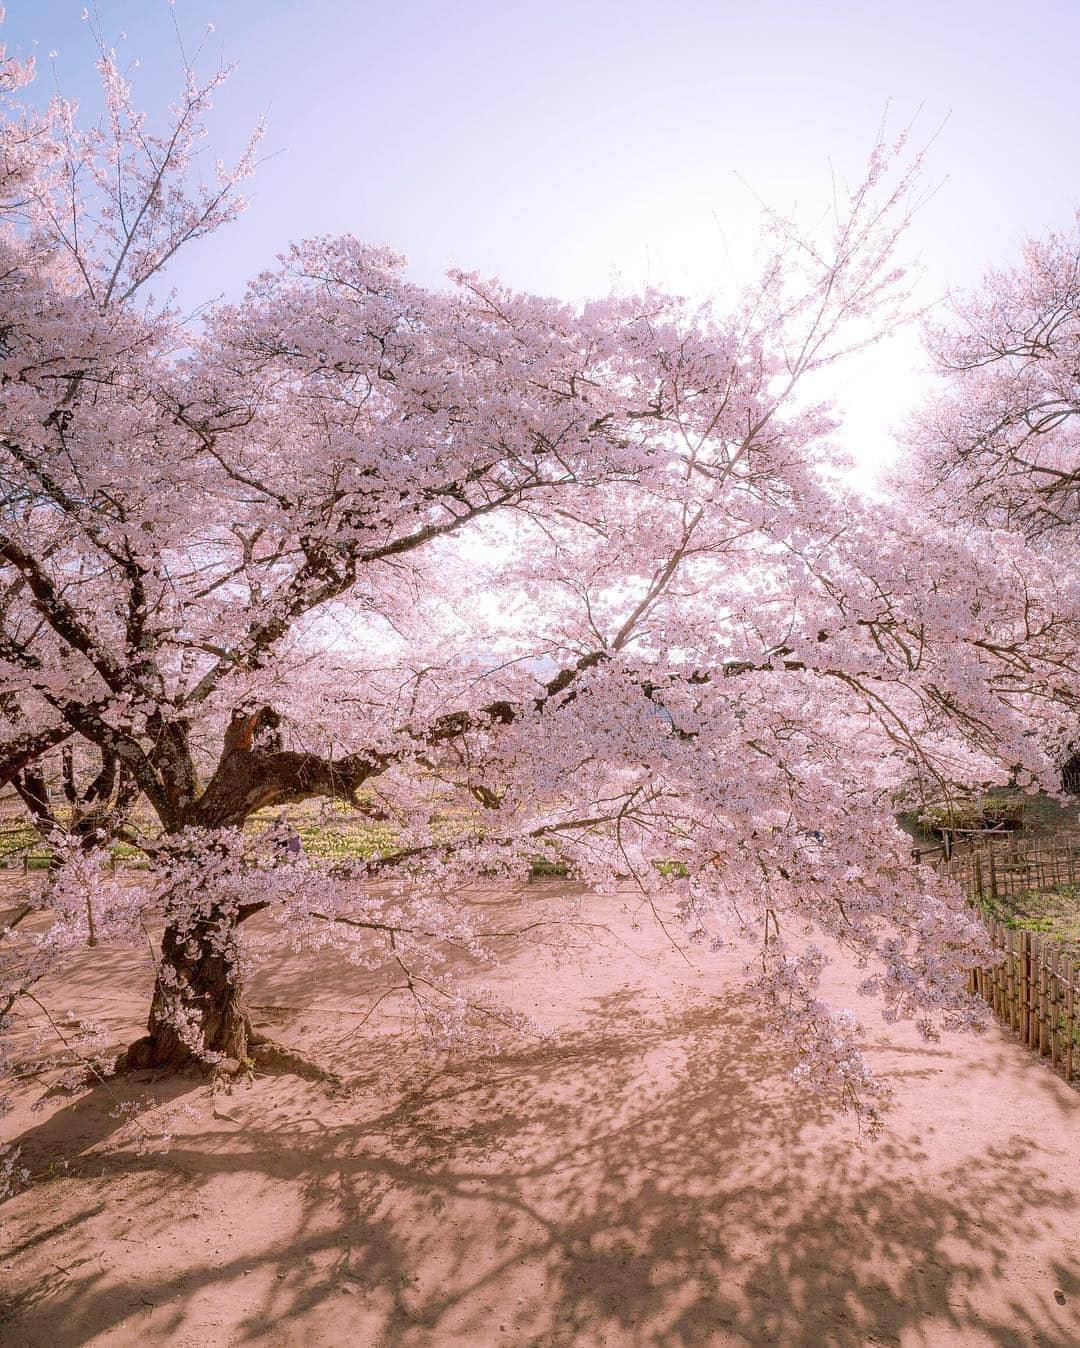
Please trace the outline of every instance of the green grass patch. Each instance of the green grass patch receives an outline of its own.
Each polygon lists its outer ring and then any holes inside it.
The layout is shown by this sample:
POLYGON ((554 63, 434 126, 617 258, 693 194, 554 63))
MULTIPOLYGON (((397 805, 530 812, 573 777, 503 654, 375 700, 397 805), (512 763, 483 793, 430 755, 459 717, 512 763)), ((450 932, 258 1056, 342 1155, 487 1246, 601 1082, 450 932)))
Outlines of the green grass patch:
MULTIPOLYGON (((274 808, 256 813, 245 823, 245 829, 254 835, 284 819, 300 837, 305 856, 330 862, 362 861, 393 853, 400 840, 393 820, 378 820, 358 812, 342 800, 315 808, 302 806, 289 809, 274 808)), ((0 824, 0 866, 21 866, 25 856, 31 869, 46 868, 49 862, 41 837, 31 825, 14 818, 0 824)), ((435 817, 432 827, 436 840, 449 842, 456 838, 482 835, 485 821, 481 811, 449 810, 435 817)), ((572 873, 569 863, 556 852, 529 855, 529 875, 534 878, 568 878, 572 873)), ((145 869, 148 863, 143 852, 133 844, 119 841, 112 843, 111 854, 119 865, 145 869)), ((656 870, 666 878, 685 878, 689 872, 685 863, 675 859, 656 862, 656 870)), ((139 814, 133 821, 133 827, 150 839, 160 832, 155 820, 139 814)))
POLYGON ((6 821, 0 828, 0 864, 5 864, 12 858, 21 857, 26 852, 42 847, 41 837, 30 823, 6 821))
POLYGON ((666 878, 687 878, 690 873, 688 865, 680 860, 665 860, 655 862, 655 867, 659 874, 666 878))
POLYGON ((570 875, 570 867, 566 862, 556 857, 551 857, 540 855, 535 855, 530 858, 530 878, 566 877, 570 875))
POLYGON ((1051 889, 1029 889, 1016 894, 993 898, 985 894, 979 902, 984 912, 1013 930, 1026 930, 1046 935, 1061 946, 1067 957, 1073 960, 1080 960, 1080 884, 1064 884, 1051 889))
POLYGON ((1028 801, 1022 794, 1014 792, 992 792, 985 794, 959 798, 926 806, 918 816, 916 821, 921 828, 936 835, 957 831, 966 832, 1009 830, 1023 828, 1028 801))

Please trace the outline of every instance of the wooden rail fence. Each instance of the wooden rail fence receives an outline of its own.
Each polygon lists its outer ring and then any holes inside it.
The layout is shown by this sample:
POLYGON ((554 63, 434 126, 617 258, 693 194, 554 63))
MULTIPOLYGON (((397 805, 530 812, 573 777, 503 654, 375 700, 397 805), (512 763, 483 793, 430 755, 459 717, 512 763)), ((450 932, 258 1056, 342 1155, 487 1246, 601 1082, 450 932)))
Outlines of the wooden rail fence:
POLYGON ((1000 1021, 1011 1028, 1032 1051, 1046 1058, 1072 1082, 1080 1072, 1080 963, 1068 957, 1057 942, 1041 933, 1011 927, 987 909, 1001 899, 1035 890, 1050 890, 1080 883, 1080 839, 1053 845, 1024 846, 1018 839, 1003 847, 989 847, 955 855, 938 868, 963 885, 1004 958, 996 966, 971 971, 971 990, 984 998, 1000 1021))
POLYGON ((1050 845, 1026 844, 1017 839, 1002 843, 955 853, 938 868, 958 881, 974 901, 996 900, 1028 891, 1054 889, 1066 884, 1080 884, 1080 839, 1064 841, 1050 845))

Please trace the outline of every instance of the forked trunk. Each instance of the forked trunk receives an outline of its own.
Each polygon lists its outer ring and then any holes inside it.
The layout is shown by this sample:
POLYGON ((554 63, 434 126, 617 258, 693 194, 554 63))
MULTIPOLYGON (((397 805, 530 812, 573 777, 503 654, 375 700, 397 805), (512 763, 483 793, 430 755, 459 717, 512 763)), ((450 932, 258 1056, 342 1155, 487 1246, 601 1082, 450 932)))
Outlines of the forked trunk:
POLYGON ((166 928, 146 1036, 131 1045, 120 1065, 128 1069, 155 1067, 176 1069, 198 1059, 200 1048, 242 1061, 248 1057, 253 1030, 244 1001, 238 963, 235 928, 220 921, 205 921, 183 931, 173 924, 166 928))
MULTIPOLYGON (((226 731, 222 757, 201 795, 187 742, 186 722, 155 722, 157 762, 165 782, 157 807, 165 831, 177 835, 186 826, 208 831, 239 829, 254 812, 285 801, 294 802, 317 796, 353 798, 354 791, 385 762, 377 756, 354 755, 329 761, 312 754, 281 749, 280 715, 271 707, 235 711, 226 731)), ((196 924, 171 922, 166 928, 146 1036, 132 1044, 117 1066, 181 1068, 207 1050, 240 1061, 250 1058, 254 1043, 269 1047, 254 1031, 243 999, 236 936, 237 922, 265 905, 258 902, 229 917, 216 909, 196 924)), ((300 1062, 296 1054, 288 1054, 291 1063, 300 1062)))

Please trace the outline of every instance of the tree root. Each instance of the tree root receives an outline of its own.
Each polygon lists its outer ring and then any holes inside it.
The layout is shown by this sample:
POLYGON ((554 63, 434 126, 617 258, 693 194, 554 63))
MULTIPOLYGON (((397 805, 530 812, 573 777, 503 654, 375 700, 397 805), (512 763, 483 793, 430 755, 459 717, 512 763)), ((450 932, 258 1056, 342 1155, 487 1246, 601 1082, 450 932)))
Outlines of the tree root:
POLYGON ((257 1033, 253 1033, 249 1040, 251 1058, 259 1069, 272 1075, 292 1075, 324 1085, 334 1093, 343 1092, 346 1084, 340 1076, 299 1052, 257 1033))
POLYGON ((227 1084, 246 1075, 253 1077, 256 1068, 269 1075, 291 1075, 323 1085, 334 1093, 343 1092, 346 1084, 339 1075, 327 1069, 298 1051, 281 1044, 260 1033, 248 1022, 246 1038, 248 1053, 243 1059, 226 1056, 211 1064, 192 1054, 183 1060, 165 1061, 155 1060, 153 1041, 148 1037, 138 1041, 120 1055, 114 1068, 114 1073, 121 1074, 137 1071, 156 1070, 158 1077, 181 1074, 211 1075, 215 1082, 227 1084))

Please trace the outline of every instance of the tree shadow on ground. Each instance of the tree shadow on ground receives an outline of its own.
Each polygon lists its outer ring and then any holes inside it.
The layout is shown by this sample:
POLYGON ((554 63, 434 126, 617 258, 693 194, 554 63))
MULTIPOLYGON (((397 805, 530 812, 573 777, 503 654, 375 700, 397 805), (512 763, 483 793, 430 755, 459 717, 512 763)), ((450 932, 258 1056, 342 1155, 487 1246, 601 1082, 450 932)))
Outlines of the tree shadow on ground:
MULTIPOLYGON (((892 1135, 865 1148, 805 1098, 782 1090, 784 1070, 748 1021, 710 1001, 649 1017, 625 993, 596 999, 578 1030, 551 1044, 489 1060, 403 1064, 400 1044, 371 1042, 364 1077, 345 1105, 330 1105, 308 1083, 264 1083, 229 1098, 241 1124, 231 1131, 191 1130, 163 1153, 117 1150, 100 1159, 93 1198, 49 1255, 65 1277, 34 1282, 34 1245, 12 1259, 19 1288, 0 1323, 12 1342, 58 1348, 126 1332, 125 1342, 305 1343, 313 1341, 395 1345, 512 1344, 516 1346, 778 1344, 791 1348, 899 1343, 933 1325, 942 1342, 1064 1348, 1078 1341, 1080 1286, 1065 1249, 1018 1293, 1003 1292, 1011 1259, 1033 1246, 1048 1221, 1075 1229, 1075 1195, 1045 1172, 1030 1143, 1019 1136, 979 1156, 931 1163, 916 1138, 892 1135), (96 1242, 114 1239, 121 1209, 127 1230, 161 1258, 76 1263, 96 1242), (226 1318, 202 1320, 212 1302, 226 1318)), ((63 1127, 48 1120, 21 1139, 27 1155, 57 1144, 63 1127)), ((900 1074, 931 1070, 913 1053, 900 1074)))

